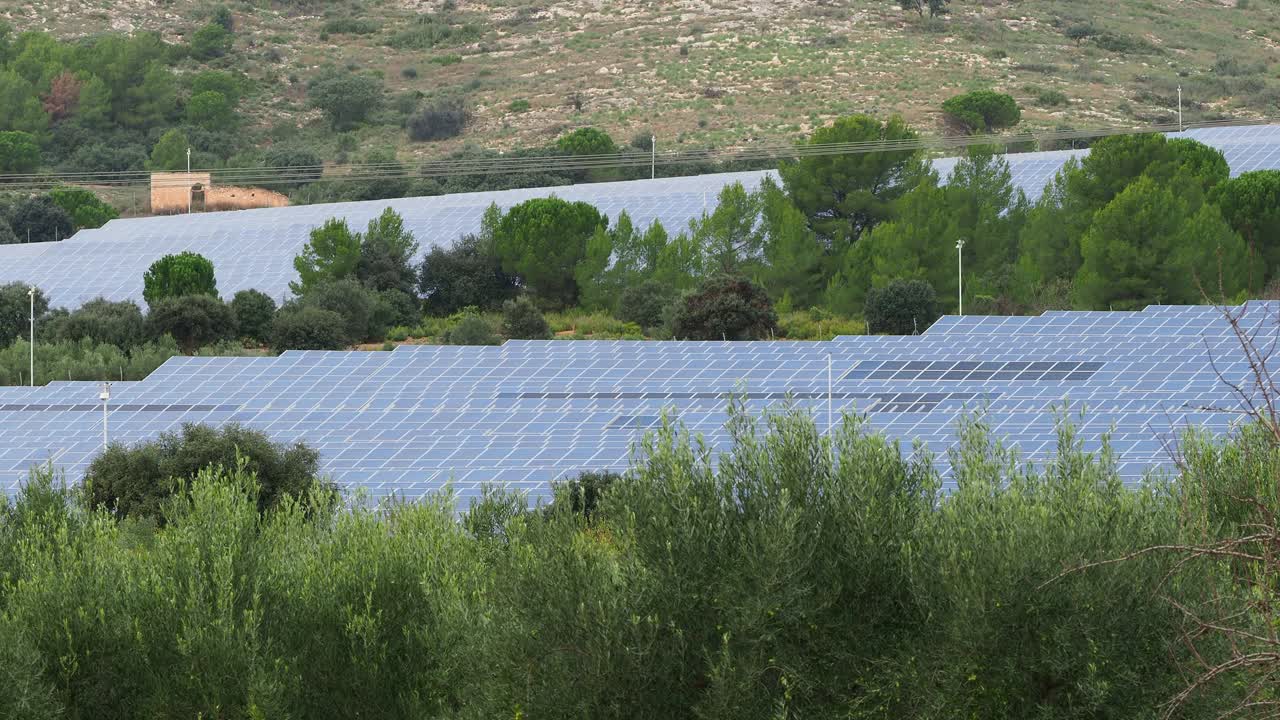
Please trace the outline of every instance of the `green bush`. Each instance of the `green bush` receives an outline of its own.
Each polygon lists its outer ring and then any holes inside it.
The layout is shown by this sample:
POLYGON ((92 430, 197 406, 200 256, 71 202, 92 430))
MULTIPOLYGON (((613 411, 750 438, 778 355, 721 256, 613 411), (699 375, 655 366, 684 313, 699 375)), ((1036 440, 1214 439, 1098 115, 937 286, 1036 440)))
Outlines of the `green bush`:
POLYGON ((47 195, 39 195, 24 198, 16 203, 11 209, 7 220, 19 242, 48 242, 66 239, 75 231, 72 216, 47 195))
POLYGON ((236 320, 231 308, 218 297, 200 294, 165 298, 152 305, 147 318, 147 325, 150 335, 157 338, 166 335, 171 336, 185 354, 193 354, 197 348, 217 342, 234 339, 237 334, 236 320))
POLYGON ((508 339, 550 339, 551 335, 547 321, 528 298, 521 297, 505 302, 503 308, 503 317, 501 329, 501 334, 508 339))
POLYGON ((911 335, 924 332, 939 316, 936 295, 931 285, 923 280, 894 280, 882 287, 874 288, 868 292, 865 306, 866 328, 869 333, 876 334, 911 335))
POLYGON ((454 25, 436 15, 420 15, 412 20, 406 28, 390 36, 385 43, 391 47, 403 50, 429 50, 439 45, 459 44, 473 42, 479 39, 483 33, 480 27, 472 24, 454 25))
POLYGON ((99 199, 93 192, 81 188, 61 187, 49 191, 49 198, 71 216, 75 229, 98 228, 110 221, 119 217, 119 213, 115 208, 99 199))
POLYGON ((511 102, 507 107, 508 112, 517 113, 522 113, 530 110, 531 105, 527 99, 518 99, 511 102))
POLYGON ((379 23, 368 19, 349 17, 342 17, 328 19, 322 26, 322 32, 332 34, 367 35, 377 33, 380 29, 379 23))
POLYGON ((345 328, 346 320, 343 316, 333 311, 310 305, 286 304, 276 315, 272 323, 271 346, 277 353, 289 350, 340 350, 348 346, 345 328))
POLYGON ((472 314, 467 314, 451 328, 447 332, 444 337, 445 344, 454 345, 500 345, 503 340, 495 333, 491 324, 482 317, 472 314))
POLYGON ((374 318, 378 298, 353 279, 344 279, 319 283, 310 289, 296 301, 303 305, 315 307, 333 312, 342 317, 343 321, 340 327, 346 344, 381 341, 387 326, 376 326, 375 321, 384 322, 392 318, 374 318))
POLYGON ((384 92, 382 84, 379 80, 369 77, 347 73, 333 75, 311 82, 308 87, 308 101, 311 106, 321 110, 328 116, 333 127, 338 130, 350 129, 364 120, 381 105, 384 92))
POLYGON ((191 42, 191 52, 193 57, 202 60, 207 60, 223 56, 232 50, 233 35, 223 25, 213 22, 202 27, 193 34, 191 42))
POLYGON ((470 114, 463 101, 458 98, 442 98, 422 107, 408 119, 407 123, 410 140, 420 142, 442 140, 458 136, 462 133, 470 119, 470 114))
POLYGON ((87 302, 68 314, 50 317, 42 323, 39 332, 41 338, 56 342, 89 340, 96 344, 111 344, 126 352, 143 343, 147 335, 146 321, 140 308, 132 301, 113 302, 101 297, 87 302))
POLYGON ((92 460, 86 473, 90 504, 106 509, 118 518, 142 517, 164 522, 166 504, 178 489, 180 481, 193 481, 206 468, 243 469, 253 474, 259 485, 258 505, 260 512, 276 506, 287 497, 299 499, 321 486, 318 469, 319 453, 300 442, 291 446, 273 443, 265 433, 234 424, 218 428, 186 423, 178 433, 162 433, 157 439, 132 446, 113 444, 92 460))
POLYGON ((213 264, 207 258, 195 253, 185 251, 176 255, 167 255, 154 262, 145 273, 143 295, 146 302, 152 306, 165 299, 196 295, 207 295, 216 298, 218 294, 213 264))
POLYGON ((694 291, 685 295, 675 306, 671 324, 671 332, 677 339, 700 340, 757 340, 771 337, 776 330, 777 318, 770 301, 764 290, 744 277, 728 275, 719 275, 705 281, 694 291))
POLYGON ((462 61, 462 56, 455 54, 444 54, 446 55, 435 56, 428 59, 428 62, 443 66, 448 66, 461 63, 462 61))
POLYGON ((272 325, 277 308, 275 301, 270 296, 260 291, 251 289, 239 291, 233 296, 230 307, 235 318, 237 327, 241 337, 248 338, 260 343, 268 342, 271 335, 272 325))
POLYGON ((653 328, 662 325, 665 319, 664 314, 676 295, 668 284, 653 280, 647 280, 639 284, 628 286, 620 296, 617 315, 620 320, 634 323, 643 328, 653 328))

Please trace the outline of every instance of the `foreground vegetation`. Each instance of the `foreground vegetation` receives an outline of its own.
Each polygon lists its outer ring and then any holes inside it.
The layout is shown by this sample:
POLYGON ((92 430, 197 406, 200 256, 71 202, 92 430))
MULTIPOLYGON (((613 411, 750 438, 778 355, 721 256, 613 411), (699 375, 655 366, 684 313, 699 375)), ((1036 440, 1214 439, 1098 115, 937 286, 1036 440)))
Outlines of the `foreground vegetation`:
MULTIPOLYGON (((677 428, 668 426, 638 449, 634 467, 623 478, 595 475, 556 488, 554 503, 528 511, 525 498, 494 491, 481 503, 458 509, 446 494, 415 504, 340 506, 322 487, 300 496, 296 480, 274 480, 269 503, 245 463, 200 470, 174 448, 209 445, 208 459, 225 463, 231 437, 193 429, 154 452, 189 479, 175 486, 148 474, 126 491, 135 499, 152 476, 165 502, 118 505, 104 491, 62 487, 52 471, 37 472, 14 504, 0 512, 0 714, 10 717, 904 718, 1212 718, 1246 696, 1250 678, 1274 671, 1275 661, 1218 676, 1170 705, 1203 668, 1232 657, 1232 647, 1192 621, 1195 611, 1230 613, 1234 623, 1255 627, 1275 620, 1243 582, 1268 564, 1241 557, 1228 563, 1144 548, 1193 546, 1252 533, 1250 523, 1274 509, 1280 467, 1274 436, 1248 429, 1227 446, 1190 437, 1178 481, 1123 488, 1107 454, 1085 455, 1065 424, 1057 456, 1037 472, 1026 468, 987 436, 979 418, 959 429, 963 440, 952 457, 955 486, 946 496, 927 457, 904 455, 849 417, 830 439, 794 413, 752 422, 740 413, 730 421, 735 443, 718 461, 677 428)), ((132 462, 122 449, 94 465, 105 483, 132 462)), ((279 463, 272 477, 297 477, 279 463)))

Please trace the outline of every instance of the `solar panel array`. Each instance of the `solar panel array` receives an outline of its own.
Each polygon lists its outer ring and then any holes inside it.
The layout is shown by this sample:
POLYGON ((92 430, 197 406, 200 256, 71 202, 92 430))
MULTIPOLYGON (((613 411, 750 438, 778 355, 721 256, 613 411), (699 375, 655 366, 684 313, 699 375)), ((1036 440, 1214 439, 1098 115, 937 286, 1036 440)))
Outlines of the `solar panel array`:
MULTIPOLYGON (((348 491, 364 488, 375 498, 393 494, 412 499, 452 484, 463 498, 475 497, 488 482, 544 496, 551 481, 583 471, 626 468, 632 445, 667 415, 723 449, 728 395, 738 394, 752 412, 789 403, 811 413, 825 432, 827 411, 866 413, 872 428, 910 445, 917 442, 936 454, 945 477, 947 450, 955 445, 957 423, 965 414, 981 412, 997 437, 1018 448, 1030 462, 1044 462, 1056 448, 1055 411, 1086 411, 1076 422, 1086 450, 1096 451, 1109 431, 1121 474, 1130 482, 1171 463, 1166 445, 1186 426, 1224 433, 1239 416, 1220 410, 1238 405, 1224 378, 1239 382, 1249 371, 1231 327, 1213 307, 1155 306, 1140 312, 1051 312, 1038 317, 945 317, 919 337, 851 336, 828 342, 511 341, 500 347, 402 346, 391 352, 289 352, 274 358, 175 357, 143 381, 115 384, 109 406, 109 431, 114 441, 139 442, 187 422, 240 423, 265 431, 278 441, 304 441, 321 451, 322 467, 348 491)), ((0 487, 13 494, 31 465, 50 461, 76 479, 102 445, 102 410, 97 383, 61 382, 42 388, 0 387, 0 487)), ((1251 304, 1244 318, 1261 343, 1280 337, 1280 304, 1251 304)))
MULTIPOLYGON (((493 202, 504 208, 534 197, 554 196, 593 203, 613 220, 625 208, 640 227, 658 219, 673 233, 714 205, 721 188, 736 181, 753 190, 769 172, 762 171, 431 197, 292 207, 111 221, 101 229, 81 231, 65 242, 0 246, 0 284, 14 281, 36 284, 46 292, 55 306, 75 307, 95 297, 141 300, 143 274, 152 262, 166 254, 189 250, 207 256, 215 265, 220 291, 228 298, 238 290, 257 288, 280 300, 289 294, 288 283, 296 277, 291 262, 307 242, 310 230, 332 217, 344 217, 357 230, 388 207, 398 211, 425 251, 433 243, 447 246, 463 234, 479 231, 482 212, 493 202)), ((1260 169, 1280 169, 1280 125, 1188 130, 1180 135, 1208 143, 1223 152, 1234 174, 1260 169)), ((1015 185, 1035 199, 1067 160, 1088 151, 1058 151, 1007 155, 1015 185)), ((933 161, 944 179, 957 162, 954 157, 933 161)))

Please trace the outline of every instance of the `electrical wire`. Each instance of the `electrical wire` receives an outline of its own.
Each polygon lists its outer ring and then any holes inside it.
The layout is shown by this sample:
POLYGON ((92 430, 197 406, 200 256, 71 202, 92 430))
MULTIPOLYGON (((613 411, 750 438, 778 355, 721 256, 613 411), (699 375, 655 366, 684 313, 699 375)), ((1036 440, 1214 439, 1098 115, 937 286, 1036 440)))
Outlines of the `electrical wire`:
MULTIPOLYGON (((1111 127, 1099 129, 942 137, 921 137, 897 140, 807 144, 766 143, 715 149, 661 151, 656 153, 641 151, 587 155, 543 155, 518 157, 454 158, 422 161, 415 166, 402 162, 239 168, 192 169, 191 173, 208 174, 217 185, 242 186, 292 185, 315 182, 359 182, 478 175, 564 172, 731 162, 747 163, 882 152, 957 151, 976 146, 1006 146, 1100 138, 1109 136, 1190 129, 1273 124, 1274 118, 1250 121, 1228 120, 1188 124, 1160 124, 1136 128, 1111 127)), ((168 173, 171 177, 155 178, 147 171, 0 174, 0 189, 35 191, 66 185, 117 187, 148 186, 154 189, 190 187, 191 181, 183 171, 168 173)))

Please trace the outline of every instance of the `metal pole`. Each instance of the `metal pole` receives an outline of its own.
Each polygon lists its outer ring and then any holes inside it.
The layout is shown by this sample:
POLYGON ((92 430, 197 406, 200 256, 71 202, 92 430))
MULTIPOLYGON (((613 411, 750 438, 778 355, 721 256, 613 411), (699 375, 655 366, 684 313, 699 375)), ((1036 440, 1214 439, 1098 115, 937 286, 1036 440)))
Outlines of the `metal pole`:
POLYGON ((188 193, 188 213, 190 214, 192 211, 193 202, 190 178, 191 168, 191 149, 189 146, 186 151, 187 165, 187 173, 188 177, 187 181, 188 193))
POLYGON ((108 403, 110 396, 110 382, 104 382, 102 391, 100 395, 103 405, 103 445, 104 451, 107 447, 109 442, 108 435, 108 403))
POLYGON ((651 179, 656 179, 656 134, 651 136, 651 179))
MULTIPOLYGON (((832 371, 833 363, 832 354, 828 351, 828 366, 827 411, 828 433, 830 442, 834 443, 833 430, 833 404, 832 400, 833 396, 833 369, 832 371)), ((834 445, 832 443, 831 447, 832 456, 834 459, 834 445)))
POLYGON ((32 285, 29 290, 30 306, 30 368, 29 366, 30 374, 31 386, 35 387, 34 376, 34 348, 35 344, 34 325, 34 297, 36 288, 32 285))
POLYGON ((963 316, 963 248, 966 241, 962 238, 957 241, 958 261, 958 298, 959 314, 963 316))
POLYGON ((1178 102, 1178 125, 1180 134, 1183 130, 1182 103, 1182 89, 1179 84, 1177 88, 1178 102))

